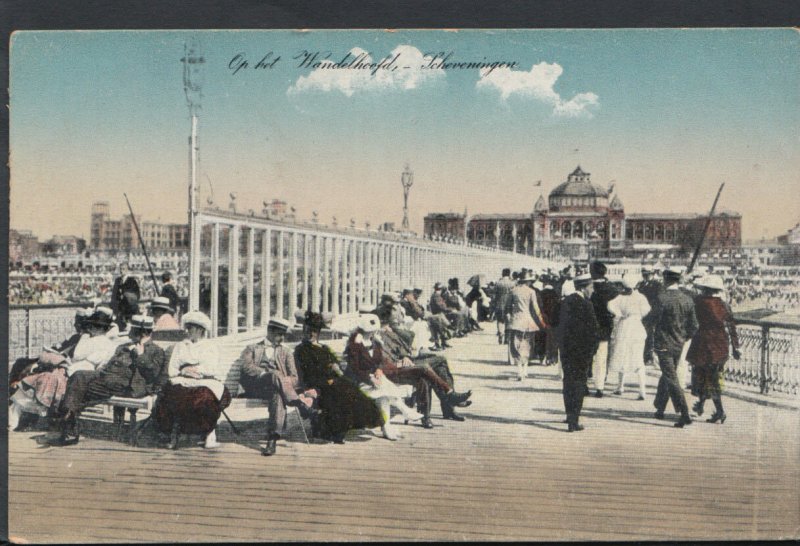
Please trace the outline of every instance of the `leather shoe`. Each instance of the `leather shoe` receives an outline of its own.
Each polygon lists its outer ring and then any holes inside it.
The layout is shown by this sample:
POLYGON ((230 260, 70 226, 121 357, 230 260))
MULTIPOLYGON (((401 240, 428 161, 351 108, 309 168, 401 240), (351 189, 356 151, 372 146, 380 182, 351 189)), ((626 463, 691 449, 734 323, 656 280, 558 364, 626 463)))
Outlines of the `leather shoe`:
POLYGON ((454 411, 449 411, 451 412, 448 412, 443 415, 443 419, 457 421, 457 422, 461 422, 465 421, 465 418, 454 411))
POLYGON ((456 406, 459 404, 467 401, 471 395, 471 392, 462 393, 458 393, 452 390, 448 395, 448 401, 452 406, 456 406))
POLYGON ((594 395, 597 398, 602 398, 604 395, 603 391, 599 390, 597 390, 594 395))
POLYGON ((568 423, 568 432, 572 432, 581 431, 585 429, 582 425, 575 423, 574 424, 570 423, 569 425, 568 423))
POLYGON ((686 418, 682 417, 674 425, 674 427, 679 428, 684 428, 684 426, 692 424, 692 419, 687 417, 686 418))
POLYGON ((472 401, 471 400, 467 400, 467 401, 457 404, 456 407, 464 408, 472 405, 472 401))
POLYGON ((423 428, 430 429, 434 428, 434 426, 429 417, 424 417, 421 422, 421 424, 423 428))
POLYGON ((664 418, 664 413, 660 411, 656 411, 654 415, 654 418, 658 420, 663 420, 664 418))
POLYGON ((277 440, 275 438, 271 438, 271 439, 267 441, 266 445, 261 452, 262 456, 273 456, 276 452, 276 444, 277 440))

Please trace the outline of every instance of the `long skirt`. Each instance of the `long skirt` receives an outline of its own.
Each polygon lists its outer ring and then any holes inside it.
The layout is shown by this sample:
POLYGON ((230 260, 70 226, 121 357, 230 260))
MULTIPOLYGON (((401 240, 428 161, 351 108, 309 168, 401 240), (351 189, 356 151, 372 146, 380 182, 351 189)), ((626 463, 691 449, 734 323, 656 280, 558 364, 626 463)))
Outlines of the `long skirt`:
POLYGON ((334 436, 346 433, 348 430, 374 428, 384 424, 383 416, 377 404, 360 390, 357 385, 342 376, 333 380, 332 385, 325 384, 319 387, 320 394, 318 398, 319 409, 321 410, 321 430, 323 437, 334 436))
POLYGON ((223 410, 231 404, 231 394, 226 387, 220 400, 216 398, 211 390, 206 387, 186 387, 169 383, 162 388, 153 414, 153 418, 158 430, 164 433, 172 432, 173 425, 177 424, 179 432, 185 434, 197 434, 206 435, 214 430, 223 410))
POLYGON ((697 365, 693 365, 691 374, 692 394, 698 397, 709 398, 715 398, 721 394, 724 386, 723 375, 725 360, 721 363, 701 366, 697 365))
POLYGON ((19 389, 15 394, 13 400, 21 406, 22 411, 46 415, 51 408, 55 411, 59 407, 66 393, 68 381, 66 370, 62 368, 57 368, 51 371, 39 373, 27 376, 20 380, 19 389))

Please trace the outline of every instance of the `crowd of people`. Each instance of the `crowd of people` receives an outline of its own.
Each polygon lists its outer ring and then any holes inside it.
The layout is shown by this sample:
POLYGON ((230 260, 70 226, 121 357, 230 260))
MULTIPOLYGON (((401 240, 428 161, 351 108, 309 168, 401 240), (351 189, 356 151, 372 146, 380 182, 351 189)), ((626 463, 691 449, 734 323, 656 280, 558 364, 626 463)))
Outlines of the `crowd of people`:
MULTIPOLYGON (((390 419, 393 408, 406 421, 431 430, 432 394, 438 398, 444 420, 465 421, 457 409, 470 406, 472 393, 456 391, 455 378, 443 350, 451 346, 448 341, 483 329, 480 322, 495 322, 498 343, 506 346, 508 363, 516 367, 515 380, 526 381, 530 361, 559 366, 568 432, 584 430, 580 418, 584 398, 594 387, 594 397, 604 397, 607 379, 616 386, 614 394, 624 395, 627 373, 638 376, 638 399, 645 399, 645 365, 657 363, 662 371, 654 401, 656 419, 663 419, 669 400, 680 416, 674 426, 682 428, 692 423, 681 380, 683 362, 691 363, 695 414, 702 415, 706 399, 716 407, 709 421, 725 423, 721 384, 724 365, 730 355, 739 359, 737 335, 722 278, 714 274, 690 275, 675 266, 658 272, 643 268, 641 281, 607 279, 605 264, 593 261, 587 271, 571 267, 559 271, 503 270, 499 281, 487 283, 479 274, 466 281, 470 289, 462 293, 457 277, 435 285, 426 306, 421 299, 422 289, 411 287, 381 296, 378 306, 350 321, 346 346, 341 357, 320 341, 321 330, 334 327, 337 317, 308 310, 294 316, 303 329, 303 341, 293 348, 285 343, 291 323, 275 317, 268 322, 264 339, 243 349, 239 382, 243 396, 265 400, 269 405, 264 456, 275 454, 278 440, 286 434, 289 407, 311 420, 314 441, 344 443, 349 430, 380 428, 382 437, 394 441, 402 437, 390 419)), ((49 432, 39 441, 55 447, 79 442, 79 416, 85 408, 115 396, 157 396, 152 420, 165 447, 177 448, 182 434, 202 435, 205 448, 217 448, 216 423, 235 395, 225 385, 227 369, 210 337, 211 319, 201 311, 179 312, 180 301, 169 272, 162 276, 162 292, 149 303, 147 315, 139 314, 140 286, 123 265, 111 289, 111 305, 79 310, 75 317, 75 334, 35 358, 18 360, 11 368, 11 427, 22 431, 40 417, 48 418, 49 432), (160 331, 183 331, 180 341, 166 351, 153 341, 160 331)))
MULTIPOLYGON (((20 275, 12 272, 9 281, 9 305, 85 304, 109 301, 114 284, 115 274, 111 272, 103 273, 81 272, 59 273, 36 273, 20 275)), ((158 295, 147 271, 130 274, 140 288, 140 299, 149 300, 158 295)), ((188 294, 188 275, 184 272, 179 272, 174 278, 174 284, 177 291, 183 298, 188 294)))

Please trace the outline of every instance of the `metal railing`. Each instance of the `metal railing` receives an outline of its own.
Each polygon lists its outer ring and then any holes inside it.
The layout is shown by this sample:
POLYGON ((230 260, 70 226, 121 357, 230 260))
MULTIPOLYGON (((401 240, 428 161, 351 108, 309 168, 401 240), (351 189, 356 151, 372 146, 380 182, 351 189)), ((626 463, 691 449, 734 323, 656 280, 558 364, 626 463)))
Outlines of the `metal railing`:
POLYGON ((725 380, 751 386, 757 386, 762 394, 767 394, 772 390, 796 395, 800 390, 800 325, 780 322, 772 322, 767 319, 737 319, 737 331, 740 343, 741 357, 739 361, 731 359, 726 363, 725 380))
POLYGON ((76 310, 81 307, 87 307, 76 304, 46 304, 44 305, 13 305, 9 307, 9 327, 8 331, 9 347, 9 361, 13 361, 19 358, 37 356, 43 346, 51 346, 59 343, 74 334, 74 319, 76 310))
POLYGON ((189 309, 200 309, 210 315, 216 335, 232 334, 265 326, 271 316, 291 320, 296 309, 311 309, 338 314, 375 308, 382 293, 410 286, 423 289, 428 297, 436 281, 445 282, 452 277, 458 277, 463 285, 471 275, 482 274, 488 279, 498 278, 502 267, 538 269, 564 267, 561 263, 507 251, 410 237, 402 234, 283 222, 232 213, 204 211, 197 214, 192 243, 189 309))

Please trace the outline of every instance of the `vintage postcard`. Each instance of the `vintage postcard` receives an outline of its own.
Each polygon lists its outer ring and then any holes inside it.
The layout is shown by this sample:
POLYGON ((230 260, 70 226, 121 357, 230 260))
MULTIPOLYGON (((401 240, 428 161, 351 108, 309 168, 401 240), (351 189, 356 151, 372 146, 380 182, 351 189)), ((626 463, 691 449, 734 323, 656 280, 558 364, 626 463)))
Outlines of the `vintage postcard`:
POLYGON ((14 543, 429 541, 798 539, 800 527, 800 40, 795 29, 652 30, 24 31, 12 34, 10 48, 9 413, 9 536, 14 543))

